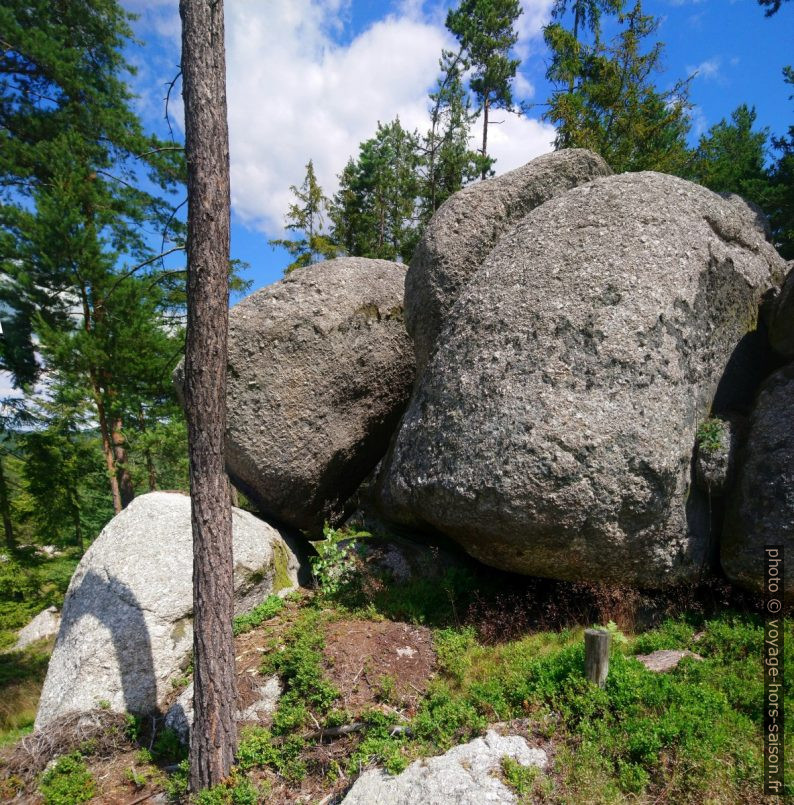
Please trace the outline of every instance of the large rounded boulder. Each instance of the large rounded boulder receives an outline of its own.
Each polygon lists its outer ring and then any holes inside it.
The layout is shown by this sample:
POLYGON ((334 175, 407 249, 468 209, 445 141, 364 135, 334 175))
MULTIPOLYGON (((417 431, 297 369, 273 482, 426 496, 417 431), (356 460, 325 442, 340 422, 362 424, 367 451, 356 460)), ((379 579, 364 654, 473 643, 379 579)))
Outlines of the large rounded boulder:
POLYGON ((452 309, 433 356, 419 380, 381 477, 381 505, 393 519, 435 529, 457 540, 472 555, 486 564, 520 573, 572 580, 609 580, 654 587, 694 576, 711 553, 708 499, 692 485, 692 458, 698 425, 713 411, 751 401, 757 384, 758 312, 763 295, 783 278, 784 262, 743 212, 710 191, 674 177, 648 172, 596 179, 536 207, 498 242, 452 309))
MULTIPOLYGON (((405 266, 388 261, 346 257, 315 264, 295 271, 282 280, 247 297, 229 311, 226 465, 234 484, 264 513, 287 525, 317 533, 326 521, 337 522, 349 512, 348 500, 386 452, 390 438, 408 401, 414 377, 413 348, 405 329, 403 313, 405 266)), ((174 376, 179 387, 181 364, 174 376)))
MULTIPOLYGON (((111 520, 83 556, 66 593, 60 627, 38 707, 35 727, 40 728, 62 714, 85 711, 101 706, 115 711, 145 714, 157 710, 171 689, 171 680, 188 666, 192 650, 192 535, 190 498, 178 493, 156 492, 136 497, 127 508, 111 520)), ((297 586, 299 562, 280 532, 245 511, 232 509, 235 601, 236 615, 248 611, 271 594, 297 586)))
POLYGON ((721 547, 721 562, 726 575, 734 581, 754 590, 763 591, 765 580, 766 549, 782 549, 781 554, 786 554, 784 584, 786 597, 794 596, 794 481, 794 365, 790 365, 771 376, 763 385, 750 419, 746 442, 740 456, 738 478, 725 519, 721 547))
POLYGON ((435 213, 413 255, 405 284, 406 324, 415 344, 417 364, 420 369, 427 363, 448 314, 466 284, 488 255, 499 238, 530 211, 548 200, 597 177, 613 173, 601 157, 585 149, 566 149, 538 157, 522 167, 483 182, 470 185, 452 196, 435 213))

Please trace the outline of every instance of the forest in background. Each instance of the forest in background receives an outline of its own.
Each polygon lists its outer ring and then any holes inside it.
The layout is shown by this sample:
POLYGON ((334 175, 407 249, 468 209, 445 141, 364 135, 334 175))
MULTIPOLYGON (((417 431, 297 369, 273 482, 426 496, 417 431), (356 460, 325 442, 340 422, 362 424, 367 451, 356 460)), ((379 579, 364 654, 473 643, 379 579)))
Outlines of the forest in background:
MULTIPOLYGON (((186 427, 171 384, 171 372, 184 350, 185 271, 165 268, 164 256, 184 251, 185 156, 175 134, 164 141, 146 132, 135 113, 127 80, 133 71, 122 55, 131 36, 131 16, 114 0, 76 0, 67 4, 10 0, 0 10, 3 50, 0 60, 0 319, 0 368, 11 374, 18 393, 0 401, 0 515, 8 555, 3 578, 15 579, 13 554, 24 545, 53 545, 80 554, 108 520, 138 493, 156 489, 187 489, 186 427)), ((696 140, 691 130, 688 76, 662 82, 663 43, 658 38, 659 20, 644 13, 640 0, 556 0, 545 36, 552 93, 543 106, 543 117, 557 127, 556 148, 587 147, 601 154, 615 171, 658 170, 696 181, 718 192, 737 192, 761 206, 770 218, 775 244, 784 256, 794 258, 794 129, 773 133, 758 122, 750 99, 696 140), (608 18, 618 31, 607 39, 602 34, 608 18)), ((382 123, 340 170, 338 191, 328 199, 316 179, 310 153, 302 181, 294 187, 284 237, 274 241, 292 255, 287 272, 333 256, 352 255, 408 261, 426 223, 446 198, 467 184, 494 174, 486 136, 495 112, 527 113, 513 99, 513 84, 520 62, 515 56, 519 0, 464 0, 448 14, 447 25, 459 47, 440 54, 436 86, 428 96, 429 130, 406 131, 398 119, 382 123)), ((232 261, 228 275, 233 290, 245 292, 244 266, 232 261)), ((776 13, 781 3, 759 0, 759 12, 776 13)), ((794 71, 785 68, 786 81, 794 87, 794 71)), ((168 93, 178 92, 178 75, 168 93)))

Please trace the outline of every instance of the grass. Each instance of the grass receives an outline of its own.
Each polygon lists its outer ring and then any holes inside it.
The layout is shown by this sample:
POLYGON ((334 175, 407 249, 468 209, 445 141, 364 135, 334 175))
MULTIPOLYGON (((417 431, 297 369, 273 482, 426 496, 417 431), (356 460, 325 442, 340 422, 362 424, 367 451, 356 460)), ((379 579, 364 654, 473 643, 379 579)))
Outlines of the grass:
POLYGON ((234 618, 233 627, 234 636, 236 636, 246 633, 259 626, 265 621, 274 617, 284 608, 284 603, 283 599, 276 595, 271 595, 263 602, 249 612, 234 618))

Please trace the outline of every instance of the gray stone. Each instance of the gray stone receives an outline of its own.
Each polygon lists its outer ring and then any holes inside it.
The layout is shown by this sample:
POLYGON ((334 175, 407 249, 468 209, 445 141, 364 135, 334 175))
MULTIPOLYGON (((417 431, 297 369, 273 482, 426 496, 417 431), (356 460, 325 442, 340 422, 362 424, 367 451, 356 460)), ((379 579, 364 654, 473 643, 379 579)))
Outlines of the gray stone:
POLYGON ((762 388, 749 421, 747 438, 738 460, 737 479, 725 517, 721 545, 721 563, 728 578, 752 590, 760 591, 764 588, 765 548, 780 545, 786 553, 784 587, 786 597, 794 595, 794 483, 794 363, 770 376, 762 388))
POLYGON ((735 457, 739 440, 740 419, 736 417, 730 418, 718 418, 714 417, 709 419, 699 427, 696 454, 696 478, 700 488, 713 497, 722 497, 730 488, 734 475, 735 457))
POLYGON ((380 497, 384 510, 396 521, 432 528, 453 538, 478 560, 504 570, 568 580, 607 580, 653 587, 696 576, 707 559, 709 538, 708 500, 691 489, 691 466, 696 430, 720 394, 727 400, 753 397, 756 381, 732 370, 748 340, 753 345, 761 297, 782 278, 784 263, 758 230, 732 205, 706 189, 673 177, 648 172, 599 178, 538 206, 498 243, 457 302, 430 363, 420 377, 385 466, 380 497))
MULTIPOLYGON (((403 321, 404 266, 386 261, 360 258, 340 258, 296 270, 284 279, 251 295, 231 309, 229 327, 227 469, 235 485, 265 512, 292 527, 318 532, 325 521, 338 522, 347 511, 345 504, 386 451, 390 437, 408 400, 414 376, 413 349, 403 321)), ((180 385, 181 365, 174 377, 180 385)))
POLYGON ((506 805, 518 802, 515 794, 499 777, 503 758, 510 757, 523 766, 545 769, 547 762, 546 753, 541 749, 530 747, 524 738, 519 736, 503 737, 490 730, 484 738, 478 738, 465 745, 456 746, 441 756, 415 761, 401 774, 393 776, 381 770, 370 770, 361 775, 342 801, 343 805, 444 805, 484 805, 488 803, 506 805))
MULTIPOLYGON (((48 669, 36 718, 37 730, 63 713, 86 711, 101 704, 116 712, 153 713, 169 692, 171 679, 187 667, 192 649, 192 533, 189 497, 176 493, 156 492, 136 497, 127 508, 111 520, 84 555, 70 583, 64 602, 62 623, 48 669)), ((233 508, 235 607, 238 613, 251 608, 273 592, 291 588, 297 583, 298 561, 278 531, 247 512, 233 508)))
POLYGON ((405 284, 406 325, 414 341, 418 370, 426 365, 449 312, 463 289, 501 236, 530 211, 552 198, 597 177, 611 174, 611 170, 601 157, 585 149, 567 149, 538 157, 522 167, 488 180, 470 185, 447 199, 430 221, 413 255, 405 284))
POLYGON ((788 263, 790 269, 785 281, 773 304, 769 324, 769 339, 774 349, 780 354, 789 358, 794 358, 794 260, 788 263))
POLYGON ((37 641, 54 637, 58 634, 61 617, 59 611, 55 606, 51 606, 37 614, 29 623, 18 632, 18 639, 12 650, 21 650, 37 641))
POLYGON ((665 673, 675 669, 685 657, 690 657, 697 661, 702 661, 703 659, 699 654, 686 650, 658 650, 646 655, 636 655, 635 659, 642 663, 648 670, 657 673, 665 673))
MULTIPOLYGON (((282 688, 278 677, 274 675, 267 678, 259 689, 260 694, 259 698, 243 710, 236 710, 235 717, 238 723, 261 723, 272 716, 275 712, 282 692, 282 688)), ((165 726, 175 732, 183 744, 189 744, 189 738, 194 718, 194 688, 192 680, 187 687, 170 707, 166 713, 164 721, 165 726)))

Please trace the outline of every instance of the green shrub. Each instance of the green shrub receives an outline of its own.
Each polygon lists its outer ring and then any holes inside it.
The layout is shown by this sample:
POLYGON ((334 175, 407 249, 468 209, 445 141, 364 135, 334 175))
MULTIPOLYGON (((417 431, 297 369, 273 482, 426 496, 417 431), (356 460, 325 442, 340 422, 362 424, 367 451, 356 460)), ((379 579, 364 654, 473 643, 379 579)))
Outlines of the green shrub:
POLYGON ((39 789, 44 801, 45 805, 73 805, 77 803, 89 801, 95 794, 95 786, 92 776, 88 770, 83 759, 78 752, 59 758, 53 767, 42 775, 39 785, 39 789))
POLYGON ((235 636, 246 633, 259 626, 265 621, 274 617, 284 608, 284 603, 283 599, 276 595, 271 595, 263 602, 249 612, 235 618, 233 624, 233 631, 235 636))
POLYGON ((192 798, 192 802, 196 805, 256 805, 264 800, 265 792, 258 789, 251 781, 233 772, 230 780, 212 788, 201 791, 192 798))
POLYGON ((356 538, 369 537, 369 532, 355 532, 333 529, 326 523, 323 529, 324 540, 313 543, 318 555, 310 558, 311 569, 315 585, 323 596, 331 597, 350 584, 354 577, 356 566, 356 538))

